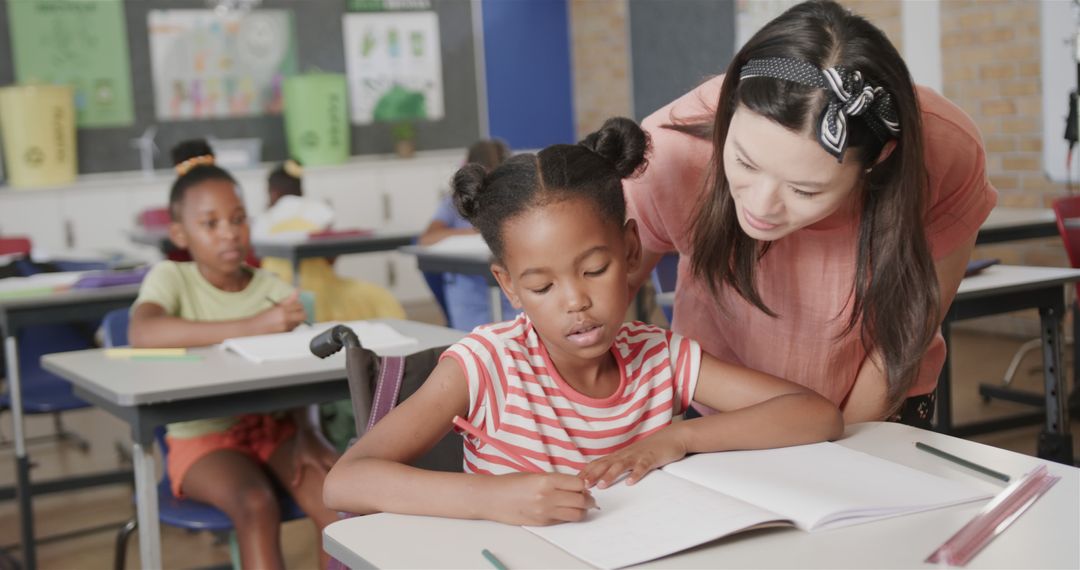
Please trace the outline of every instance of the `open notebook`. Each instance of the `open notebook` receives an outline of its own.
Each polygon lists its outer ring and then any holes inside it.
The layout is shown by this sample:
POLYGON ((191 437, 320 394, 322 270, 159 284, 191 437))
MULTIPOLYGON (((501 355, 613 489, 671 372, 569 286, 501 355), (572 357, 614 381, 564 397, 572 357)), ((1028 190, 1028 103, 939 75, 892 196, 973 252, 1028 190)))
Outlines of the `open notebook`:
POLYGON ((697 454, 652 473, 631 487, 621 483, 593 493, 602 510, 592 511, 584 522, 525 528, 588 563, 601 568, 619 568, 652 560, 737 532, 770 525, 792 525, 810 532, 856 524, 989 498, 991 494, 976 489, 829 442, 780 449, 697 454))
POLYGON ((403 335, 387 324, 367 321, 352 321, 343 323, 330 322, 320 323, 311 326, 301 325, 291 332, 233 338, 222 341, 221 348, 230 350, 255 363, 303 358, 314 358, 309 347, 311 339, 321 332, 339 324, 344 324, 356 333, 363 347, 377 352, 381 350, 414 344, 418 340, 403 335))

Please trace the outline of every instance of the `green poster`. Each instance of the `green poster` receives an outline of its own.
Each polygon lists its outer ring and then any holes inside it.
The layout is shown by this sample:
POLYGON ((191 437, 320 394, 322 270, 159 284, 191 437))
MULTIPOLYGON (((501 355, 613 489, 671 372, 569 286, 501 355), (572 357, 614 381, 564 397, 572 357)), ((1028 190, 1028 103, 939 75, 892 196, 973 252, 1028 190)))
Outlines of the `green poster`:
POLYGON ((47 83, 71 85, 74 89, 78 127, 105 127, 128 126, 134 122, 129 54, 122 0, 10 0, 8 4, 16 82, 20 84, 47 83))

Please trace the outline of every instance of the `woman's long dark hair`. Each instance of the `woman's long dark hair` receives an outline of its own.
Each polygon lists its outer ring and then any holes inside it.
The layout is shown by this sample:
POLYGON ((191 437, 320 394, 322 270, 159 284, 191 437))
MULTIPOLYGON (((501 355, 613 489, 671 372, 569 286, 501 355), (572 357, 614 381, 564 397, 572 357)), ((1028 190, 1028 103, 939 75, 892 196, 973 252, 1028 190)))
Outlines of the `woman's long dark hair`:
POLYGON ((676 120, 669 128, 712 140, 714 146, 706 189, 692 225, 692 272, 707 283, 715 297, 727 286, 768 315, 777 316, 763 302, 756 288, 755 267, 769 246, 746 235, 739 226, 723 162, 723 148, 734 111, 741 106, 791 130, 816 136, 814 126, 827 100, 825 90, 761 76, 740 82, 739 71, 752 58, 788 58, 806 61, 820 67, 841 66, 860 71, 867 83, 891 92, 901 127, 896 149, 881 163, 874 165, 884 145, 860 118, 849 120, 849 157, 857 158, 863 169, 874 167, 864 176, 861 201, 851 315, 843 334, 850 334, 862 320, 862 341, 868 352, 874 347, 882 352, 887 380, 889 412, 897 408, 916 378, 922 359, 936 331, 941 296, 923 224, 928 202, 928 177, 924 161, 921 119, 913 81, 901 56, 878 28, 832 1, 810 1, 793 7, 757 32, 732 60, 723 81, 712 124, 676 120))

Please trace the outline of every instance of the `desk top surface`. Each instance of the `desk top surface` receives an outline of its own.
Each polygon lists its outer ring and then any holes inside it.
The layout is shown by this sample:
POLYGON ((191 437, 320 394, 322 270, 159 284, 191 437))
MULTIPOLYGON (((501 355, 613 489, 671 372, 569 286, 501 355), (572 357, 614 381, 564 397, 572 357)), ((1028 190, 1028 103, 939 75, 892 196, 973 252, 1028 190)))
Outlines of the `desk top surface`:
POLYGON ((980 230, 992 230, 1027 225, 1056 224, 1056 218, 1053 210, 1049 208, 1025 208, 997 207, 992 209, 988 217, 981 226, 980 230))
POLYGON ((958 300, 986 295, 1025 290, 1080 281, 1080 269, 1053 267, 1016 266, 1006 265, 993 265, 977 274, 963 279, 956 294, 958 300))
POLYGON ((416 232, 388 230, 376 230, 370 233, 321 237, 313 239, 299 240, 292 238, 275 239, 271 238, 252 239, 252 247, 259 256, 324 256, 324 250, 331 250, 336 254, 361 253, 394 250, 415 240, 417 236, 416 232))
MULTIPOLYGON (((42 364, 45 369, 57 374, 81 388, 117 405, 128 406, 239 393, 313 383, 345 377, 345 360, 342 351, 324 360, 314 357, 257 364, 218 346, 190 349, 189 354, 203 356, 199 361, 138 361, 106 358, 104 348, 52 354, 42 357, 42 364)), ((401 320, 386 319, 377 321, 386 323, 402 334, 417 339, 418 343, 378 352, 384 356, 406 355, 429 348, 452 344, 463 336, 462 332, 438 326, 401 320)))
MULTIPOLYGON (((973 442, 897 424, 869 423, 849 426, 839 444, 995 493, 1002 488, 989 479, 914 448, 918 440, 1017 477, 1043 463, 1062 479, 1007 530, 974 558, 967 568, 1080 568, 1080 510, 1080 473, 1078 469, 973 442)), ((648 568, 905 568, 934 567, 922 561, 986 503, 978 502, 812 534, 792 528, 769 529, 741 533, 642 565, 648 568)), ((484 548, 491 550, 510 568, 588 568, 584 563, 520 527, 484 521, 472 521, 387 514, 381 514, 338 521, 324 530, 324 549, 350 567, 471 568, 489 567, 479 552, 484 548)))

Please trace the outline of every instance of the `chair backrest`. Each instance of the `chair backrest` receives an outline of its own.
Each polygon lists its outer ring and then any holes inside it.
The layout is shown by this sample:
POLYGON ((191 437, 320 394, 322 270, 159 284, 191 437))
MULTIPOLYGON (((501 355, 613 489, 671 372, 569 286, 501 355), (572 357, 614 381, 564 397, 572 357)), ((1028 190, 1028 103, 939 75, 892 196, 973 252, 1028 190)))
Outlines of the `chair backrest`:
MULTIPOLYGON (((358 436, 363 435, 372 416, 376 422, 394 406, 414 393, 424 382, 438 363, 439 357, 446 347, 437 347, 395 359, 378 357, 374 352, 363 348, 345 348, 350 393, 358 436), (392 385, 400 379, 395 398, 392 385), (383 398, 390 393, 388 400, 383 398), (395 371, 401 375, 396 377, 395 371)), ((431 470, 458 472, 463 470, 463 442, 452 429, 428 452, 413 462, 414 466, 431 470)))
POLYGON ((115 309, 107 313, 102 321, 103 341, 105 347, 114 347, 125 346, 129 344, 128 337, 128 330, 130 317, 128 308, 115 309))
POLYGON ((1052 206, 1057 220, 1057 226, 1072 267, 1080 269, 1080 195, 1060 198, 1054 201, 1052 206))
POLYGON ((0 237, 0 255, 11 255, 16 254, 25 255, 29 255, 32 248, 32 244, 29 238, 22 236, 9 236, 7 237, 0 237))

